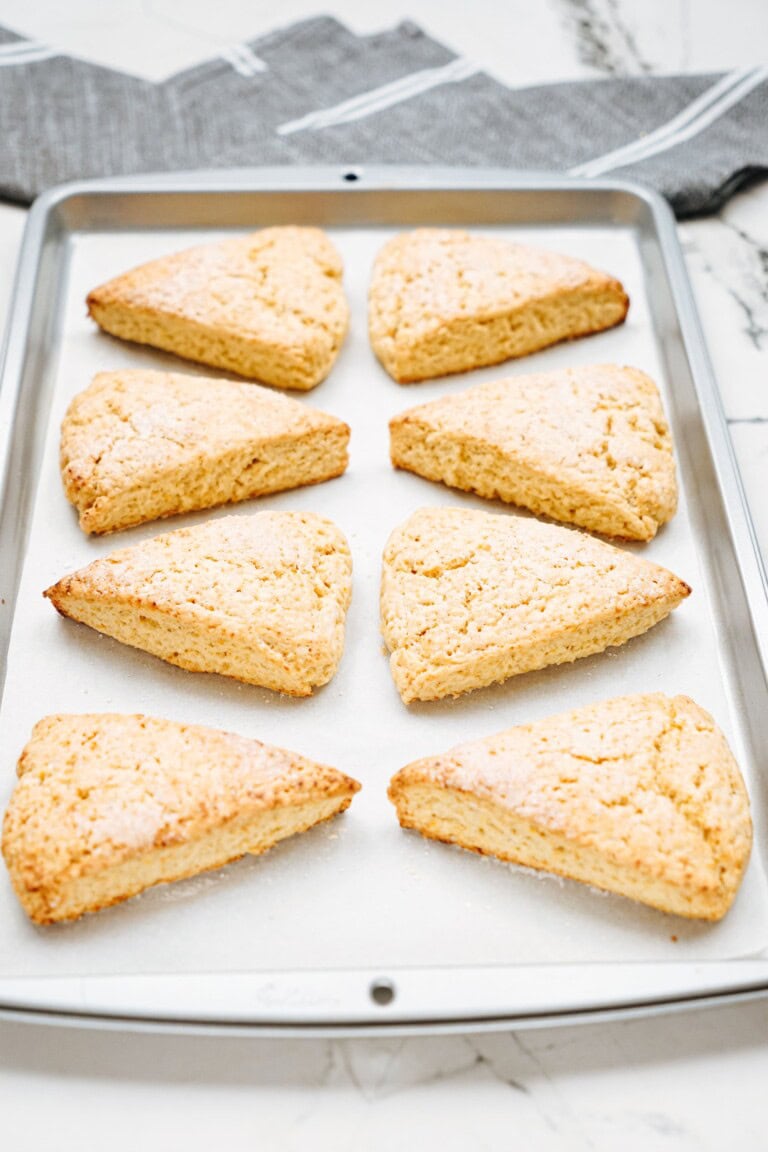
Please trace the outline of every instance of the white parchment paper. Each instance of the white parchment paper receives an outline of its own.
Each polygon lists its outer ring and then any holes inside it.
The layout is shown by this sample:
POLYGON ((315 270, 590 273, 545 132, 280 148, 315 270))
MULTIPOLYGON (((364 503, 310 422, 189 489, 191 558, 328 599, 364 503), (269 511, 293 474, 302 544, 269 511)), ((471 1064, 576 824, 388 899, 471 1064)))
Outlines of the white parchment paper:
POLYGON ((728 735, 749 782, 750 771, 712 621, 725 608, 712 598, 700 544, 693 538, 685 490, 678 515, 642 553, 676 571, 695 592, 670 619, 616 651, 510 681, 455 701, 404 707, 391 681, 377 621, 380 556, 389 531, 419 506, 449 504, 505 510, 389 467, 387 418, 406 407, 502 375, 607 361, 636 365, 659 380, 674 427, 674 407, 662 372, 647 307, 642 266, 633 233, 614 228, 495 230, 587 259, 621 277, 633 301, 626 326, 504 366, 405 388, 392 382, 374 360, 367 341, 366 292, 372 258, 389 233, 386 229, 331 231, 343 254, 352 315, 350 336, 330 377, 305 400, 347 419, 352 428, 351 465, 344 477, 320 486, 144 527, 100 540, 84 537, 63 495, 58 469, 58 431, 67 402, 100 370, 140 366, 205 371, 106 337, 87 319, 83 302, 88 289, 139 262, 217 235, 165 232, 75 236, 72 247, 56 382, 31 534, 16 611, 0 725, 0 801, 4 805, 13 787, 15 762, 35 722, 49 711, 137 711, 217 726, 296 750, 355 775, 364 785, 346 816, 257 858, 143 896, 72 925, 41 929, 27 923, 4 872, 0 876, 0 975, 64 975, 315 969, 341 967, 449 966, 548 962, 722 959, 753 954, 768 942, 768 901, 763 868, 755 852, 736 905, 719 925, 692 924, 571 883, 523 871, 403 833, 384 792, 392 772, 414 758, 561 710, 623 693, 654 690, 688 693, 714 714, 728 735), (207 517, 272 508, 310 509, 333 518, 349 538, 354 559, 354 589, 343 660, 334 681, 308 700, 293 700, 214 676, 189 674, 59 617, 40 593, 59 577, 114 549, 207 517))

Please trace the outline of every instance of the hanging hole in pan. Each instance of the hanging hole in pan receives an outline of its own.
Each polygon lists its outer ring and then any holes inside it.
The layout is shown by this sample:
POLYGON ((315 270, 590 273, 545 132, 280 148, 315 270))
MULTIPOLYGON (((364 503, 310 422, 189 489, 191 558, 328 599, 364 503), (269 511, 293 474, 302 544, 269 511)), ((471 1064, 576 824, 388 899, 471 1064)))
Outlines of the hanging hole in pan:
POLYGON ((392 1003, 395 998, 395 987, 389 980, 383 979, 377 979, 370 986, 369 993, 372 1000, 378 1005, 383 1007, 392 1003))
POLYGON ((349 170, 343 173, 342 179, 347 182, 356 182, 360 180, 360 173, 355 170, 349 170))

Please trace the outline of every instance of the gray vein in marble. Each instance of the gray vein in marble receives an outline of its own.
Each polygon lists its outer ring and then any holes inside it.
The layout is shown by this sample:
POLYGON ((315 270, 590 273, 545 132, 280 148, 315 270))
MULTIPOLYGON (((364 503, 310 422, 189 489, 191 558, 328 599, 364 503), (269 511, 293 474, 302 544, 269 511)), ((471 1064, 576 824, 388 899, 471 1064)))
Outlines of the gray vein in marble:
MULTIPOLYGON (((768 248, 764 247, 751 235, 746 230, 727 219, 723 219, 724 224, 750 249, 757 264, 757 271, 750 276, 750 286, 763 306, 768 310, 768 248)), ((736 298, 744 310, 749 323, 747 331, 756 348, 762 349, 764 339, 768 334, 768 317, 757 319, 756 311, 746 300, 742 301, 736 298)))
POLYGON ((318 1078, 318 1085, 325 1088, 331 1081, 336 1064, 336 1043, 330 1040, 323 1043, 323 1060, 321 1069, 318 1078))
POLYGON ((498 1079, 493 1068, 478 1060, 476 1050, 467 1044, 464 1037, 437 1037, 387 1038, 373 1042, 359 1041, 340 1041, 335 1044, 334 1075, 326 1080, 326 1084, 346 1082, 352 1085, 364 1100, 369 1103, 429 1085, 437 1084, 470 1074, 483 1065, 482 1070, 487 1079, 489 1073, 498 1079))
POLYGON ((393 1044, 391 1049, 388 1053, 380 1074, 376 1080, 374 1086, 376 1092, 380 1093, 384 1092, 393 1075, 398 1069, 401 1056, 405 1043, 405 1039, 400 1039, 393 1044))
POLYGON ((487 1055, 482 1050, 478 1042, 471 1036, 467 1036, 463 1038, 467 1046, 475 1053, 475 1063, 489 1071, 493 1078, 506 1085, 513 1090, 525 1095, 531 1095, 531 1089, 519 1079, 508 1074, 500 1068, 495 1058, 487 1055))
POLYGON ((558 0, 566 20, 575 35, 575 45, 580 62, 604 74, 649 74, 654 66, 645 58, 638 45, 635 35, 625 20, 617 0, 558 0))
POLYGON ((538 1099, 538 1094, 531 1089, 539 1114, 551 1131, 559 1136, 564 1133, 567 1137, 569 1148, 594 1149, 595 1145, 590 1136, 584 1131, 580 1118, 574 1114, 554 1074, 541 1059, 535 1048, 535 1041, 529 1042, 523 1039, 519 1032, 511 1032, 508 1039, 529 1064, 532 1070, 546 1087, 550 1100, 546 1102, 538 1099))
POLYGON ((357 1074, 352 1058, 352 1054, 347 1043, 343 1043, 339 1045, 338 1054, 341 1064, 346 1072, 350 1081, 353 1086, 365 1099, 369 1100, 372 1098, 366 1087, 357 1074))
POLYGON ((199 36, 209 43, 212 38, 224 44, 231 43, 231 37, 220 36, 211 26, 199 26, 193 18, 194 12, 186 11, 182 17, 166 10, 163 5, 158 5, 151 0, 141 0, 140 9, 143 15, 149 20, 153 20, 160 24, 187 35, 199 36))
MULTIPOLYGON (((759 318, 762 304, 768 308, 768 287, 762 281, 768 274, 768 251, 757 242, 741 228, 727 220, 723 220, 724 225, 750 248, 758 260, 762 277, 751 275, 747 282, 747 292, 721 281, 731 297, 743 311, 746 322, 744 331, 756 349, 761 350, 768 333, 768 325, 759 318), (756 300, 760 301, 761 305, 753 305, 747 295, 750 290, 754 291, 756 300)), ((711 266, 708 271, 716 276, 711 266)))
POLYGON ((669 1113, 651 1112, 638 1113, 638 1118, 648 1127, 658 1134, 666 1137, 681 1136, 689 1136, 690 1134, 687 1128, 672 1117, 669 1113))
POLYGON ((746 230, 733 222, 723 213, 718 218, 719 222, 730 234, 730 241, 725 252, 720 244, 722 234, 719 230, 711 232, 710 240, 715 242, 703 245, 700 241, 689 249, 698 257, 701 268, 722 288, 738 307, 744 319, 742 330, 756 350, 760 351, 768 345, 768 249, 746 230))
POLYGON ((538 1048, 537 1038, 527 1036, 524 1040, 520 1032, 510 1032, 510 1038, 538 1074, 552 1096, 553 1107, 539 1108, 542 1119, 546 1121, 550 1129, 567 1139, 569 1149, 580 1147, 587 1150, 596 1149, 596 1145, 584 1126, 586 1117, 579 1113, 575 1113, 563 1091, 562 1080, 555 1067, 549 1068, 541 1058, 538 1048))
POLYGON ((680 0, 680 21, 679 21, 681 36, 680 65, 680 69, 683 73, 689 70, 691 62, 691 42, 690 31, 692 22, 691 19, 691 0, 680 0))

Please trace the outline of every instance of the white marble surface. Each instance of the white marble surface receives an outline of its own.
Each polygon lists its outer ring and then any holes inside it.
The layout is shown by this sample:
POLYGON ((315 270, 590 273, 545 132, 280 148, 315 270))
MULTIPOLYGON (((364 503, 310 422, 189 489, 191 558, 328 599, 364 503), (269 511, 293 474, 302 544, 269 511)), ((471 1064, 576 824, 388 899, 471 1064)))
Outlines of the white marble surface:
MULTIPOLYGON (((755 1150, 767 1147, 763 1106, 768 1073, 768 1001, 643 1020, 483 1036, 338 1041, 280 1041, 153 1036, 0 1023, 0 1147, 11 1149, 154 1148, 364 1149, 584 1149, 755 1150)), ((510 85, 619 72, 717 70, 758 63, 768 41, 768 6, 761 0, 541 0, 473 0, 471 7, 456 0, 335 0, 328 9, 362 33, 409 17, 510 85)), ((763 552, 768 558, 768 513, 762 495, 768 462, 768 183, 737 196, 717 217, 682 224, 680 233, 763 552)), ((284 0, 279 9, 257 0, 67 0, 38 0, 33 4, 0 0, 0 22, 66 50, 157 79, 240 40, 319 11, 314 0, 284 0)), ((0 205, 0 319, 5 313, 24 216, 20 209, 0 205)))

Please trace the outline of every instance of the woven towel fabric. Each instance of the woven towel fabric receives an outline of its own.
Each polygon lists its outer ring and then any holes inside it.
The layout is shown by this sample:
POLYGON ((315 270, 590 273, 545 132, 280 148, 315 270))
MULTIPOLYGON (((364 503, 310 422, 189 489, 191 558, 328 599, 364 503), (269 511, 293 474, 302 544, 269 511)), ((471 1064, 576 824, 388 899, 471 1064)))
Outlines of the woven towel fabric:
POLYGON ((144 172, 261 165, 387 163, 492 166, 618 176, 644 181, 667 196, 679 217, 714 211, 745 180, 768 171, 768 68, 747 69, 724 75, 614 78, 509 90, 430 38, 411 22, 373 36, 357 36, 330 17, 317 17, 232 48, 213 59, 156 84, 60 54, 0 27, 0 197, 26 204, 47 187, 73 179, 144 172))

